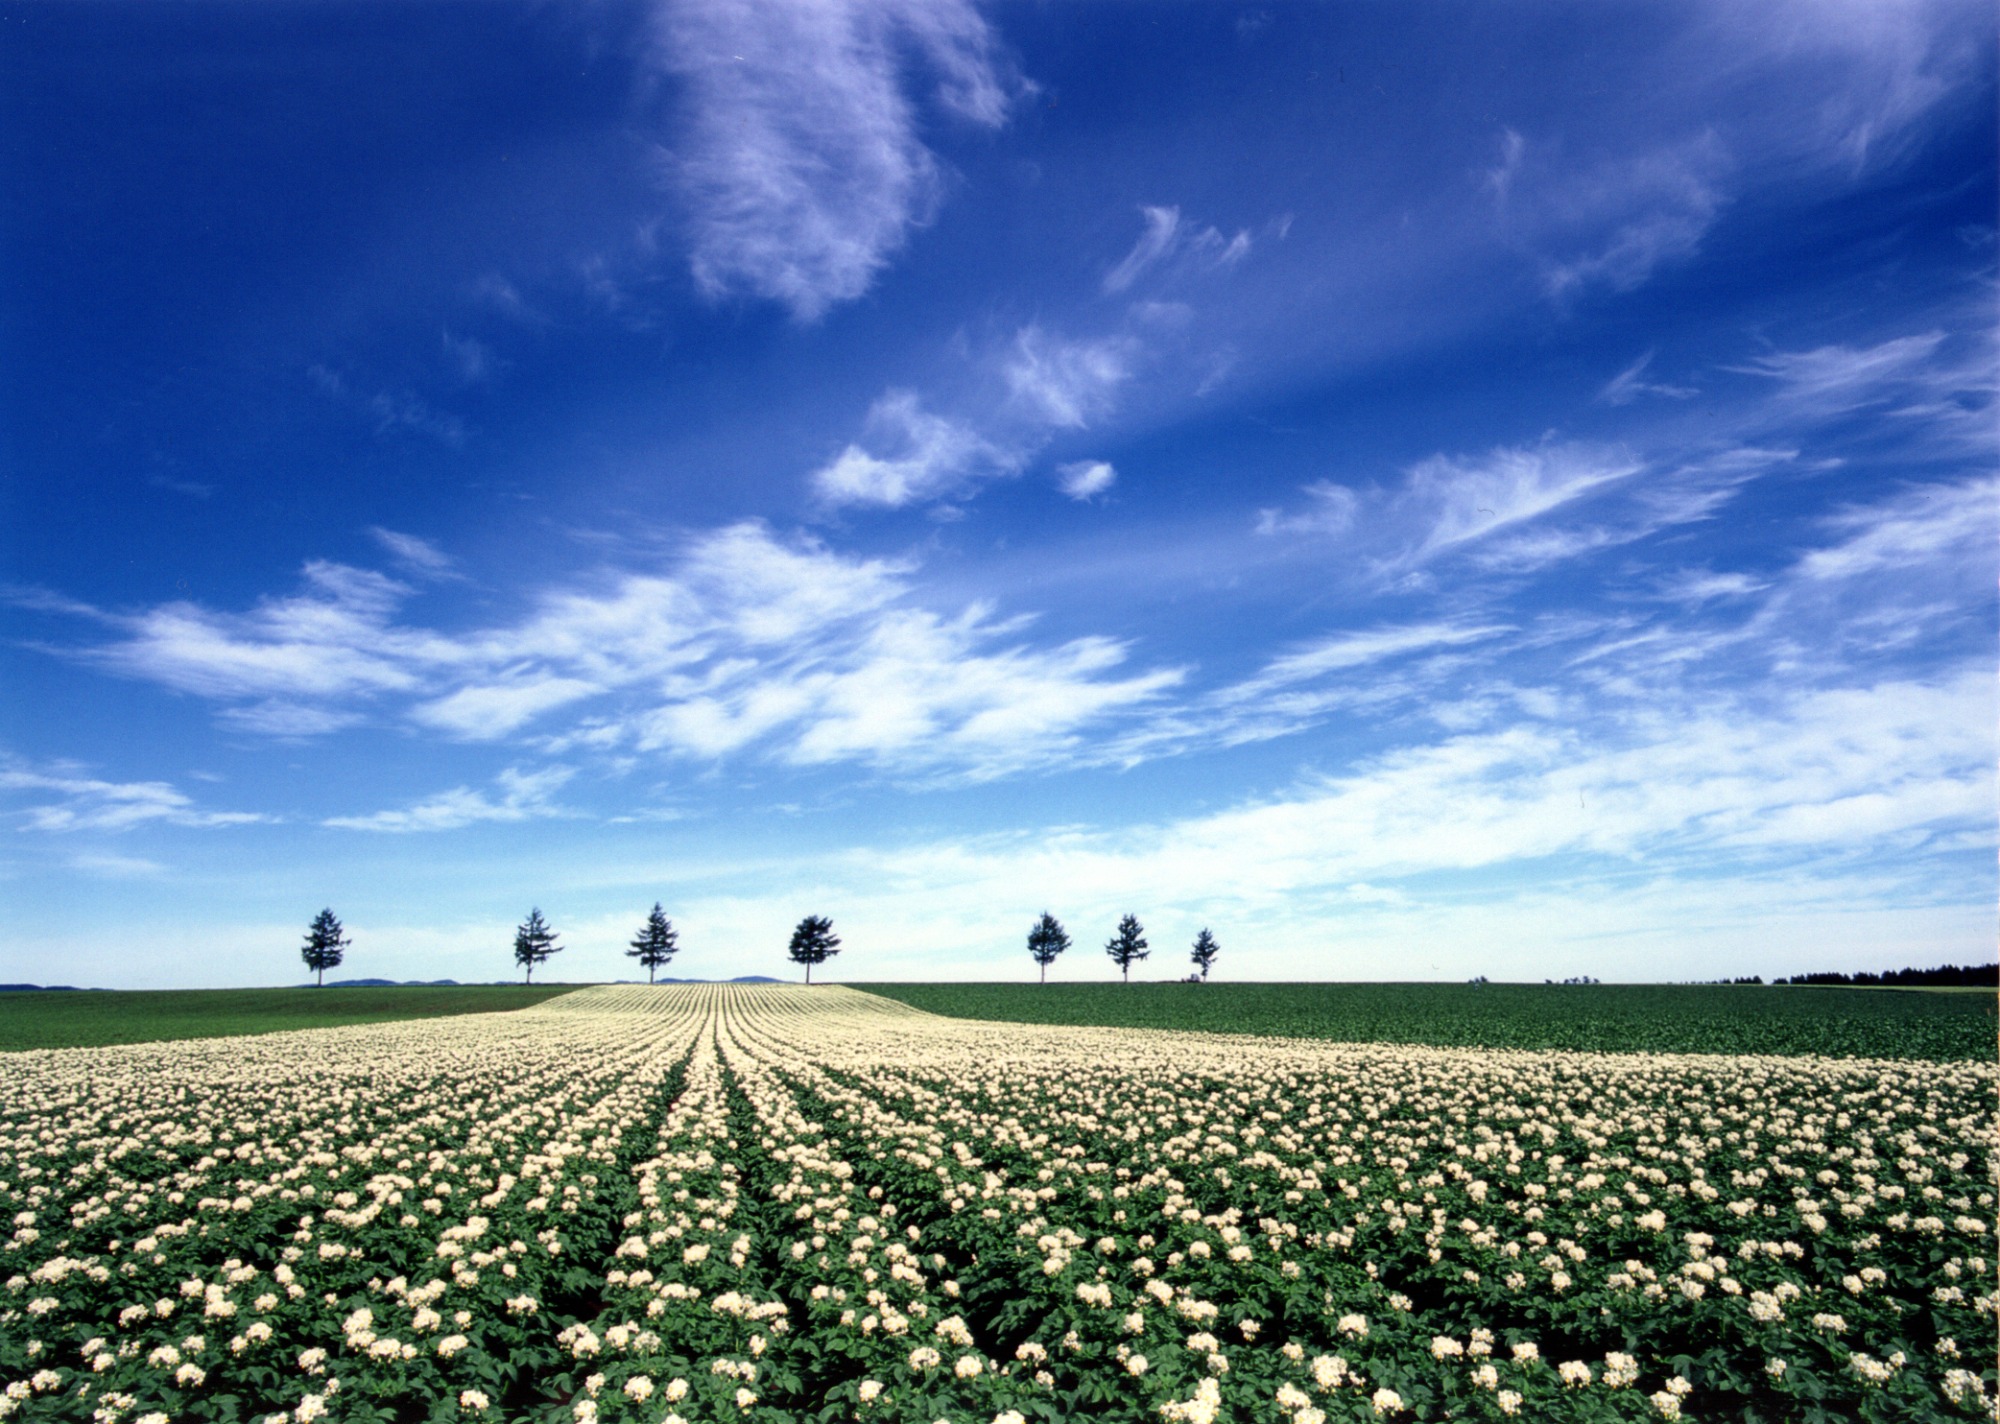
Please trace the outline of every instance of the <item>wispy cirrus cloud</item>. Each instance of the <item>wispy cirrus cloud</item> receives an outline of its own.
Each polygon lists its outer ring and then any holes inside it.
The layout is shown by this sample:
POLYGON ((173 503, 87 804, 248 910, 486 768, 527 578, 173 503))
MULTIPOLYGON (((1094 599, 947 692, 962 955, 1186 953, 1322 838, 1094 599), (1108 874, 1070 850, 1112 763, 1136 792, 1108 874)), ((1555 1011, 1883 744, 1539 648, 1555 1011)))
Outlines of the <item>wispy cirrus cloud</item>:
POLYGON ((1179 206, 1143 206, 1140 211, 1145 228, 1132 249, 1105 276, 1101 287, 1108 296, 1123 293, 1145 272, 1178 257, 1207 269, 1232 266, 1250 254, 1254 242, 1248 230, 1240 230, 1232 237, 1225 237, 1217 228, 1183 223, 1179 206))
MULTIPOLYGON (((1191 935, 1196 924, 1257 926, 1257 942, 1237 962, 1274 977, 1296 976, 1301 962, 1344 977, 1367 976, 1357 937, 1398 953, 1424 943, 1464 974, 1495 960, 1539 976, 1554 955, 1579 953, 1600 966, 1626 941, 1647 945, 1625 971, 1635 980, 1657 975, 1659 954, 1685 956, 1688 914, 1712 915, 1731 928, 1816 922, 1831 939, 1866 914, 1875 932, 1939 905, 1935 878, 1911 864, 1993 846, 1992 681, 1983 669, 1963 669, 1932 682, 1891 680, 1856 688, 1801 693, 1749 707, 1726 697, 1680 699, 1616 726, 1547 721, 1455 734, 1385 752, 1225 809, 1139 824, 1089 825, 851 850, 841 858, 859 895, 892 901, 903 914, 1032 914, 1021 891, 1107 924, 1127 904, 1149 905, 1148 927, 1191 935), (1519 895, 1528 901, 1533 944, 1456 951, 1469 927, 1502 905, 1510 921, 1519 895), (1339 950, 1326 949, 1329 923, 1340 925, 1339 950)), ((1927 922, 1933 937, 1964 932, 1961 913, 1927 922)), ((814 866, 814 885, 843 884, 842 864, 814 866)), ((1976 883, 1958 902, 1982 898, 1976 883)))
POLYGON ((837 457, 812 475, 814 492, 829 504, 895 507, 949 495, 969 486, 978 476, 1009 472, 1018 467, 1019 457, 999 447, 965 425, 925 410, 915 392, 893 388, 876 401, 868 415, 863 443, 849 443, 837 457))
POLYGON ((1928 370, 1946 335, 1935 331, 1893 338, 1870 346, 1831 345, 1800 351, 1775 351, 1727 369, 1770 379, 1778 386, 1775 399, 1781 414, 1794 418, 1827 418, 1885 403, 1908 391, 1928 370))
POLYGON ((249 824, 270 819, 259 813, 205 811, 188 795, 165 781, 116 782, 86 775, 83 769, 67 763, 38 766, 9 761, 0 765, 0 794, 35 803, 20 807, 12 813, 24 829, 47 832, 122 831, 152 824, 202 828, 249 824))
POLYGON ((569 814, 551 799, 575 774, 573 767, 553 766, 530 772, 508 767, 495 779, 496 795, 461 786, 404 807, 362 815, 329 817, 322 824, 335 828, 398 834, 447 831, 481 823, 509 823, 569 814))
POLYGON ((1722 180, 1732 163, 1722 140, 1713 131, 1582 162, 1564 152, 1560 142, 1539 141, 1510 127, 1500 134, 1501 161, 1481 176, 1502 227, 1538 264, 1544 294, 1553 301, 1564 304, 1596 288, 1624 294, 1644 285, 1659 268, 1693 257, 1727 199, 1722 180))
POLYGON ((372 538, 412 575, 434 579, 454 576, 455 562, 432 542, 421 537, 372 525, 368 531, 372 538))
MULTIPOLYGON (((842 557, 811 541, 780 541, 761 525, 742 523, 692 538, 664 571, 606 571, 580 585, 542 592, 520 619, 455 631, 419 626, 404 617, 411 587, 363 570, 313 562, 303 590, 236 615, 182 603, 125 616, 91 612, 123 636, 77 653, 101 668, 214 700, 232 728, 290 739, 384 718, 460 741, 520 744, 554 754, 580 749, 607 756, 640 753, 706 761, 742 756, 794 766, 858 763, 897 777, 979 780, 1068 761, 1087 730, 1137 714, 1185 678, 1179 667, 1126 671, 1127 644, 1098 636, 1036 641, 1029 617, 1002 617, 984 603, 949 614, 919 604, 907 564, 842 557)), ((436 806, 394 813, 426 822, 477 811, 479 794, 461 789, 436 806)), ((526 803, 490 801, 503 812, 526 803)))
POLYGON ((1410 469, 1403 497, 1427 526, 1410 558, 1420 562, 1538 518, 1638 473, 1645 466, 1627 451, 1570 443, 1496 449, 1476 458, 1433 456, 1410 469))
POLYGON ((1657 352, 1648 351, 1608 382, 1599 393, 1598 399, 1609 406, 1624 406, 1641 396, 1651 395, 1675 399, 1688 399, 1700 394, 1696 388, 1648 379, 1646 375, 1657 352))
POLYGON ((1414 653, 1459 647, 1484 641, 1513 629, 1503 624, 1424 623, 1377 627, 1332 635, 1274 657, 1252 677, 1225 690, 1223 700, 1238 701, 1254 698, 1272 690, 1414 653))
POLYGON ((1006 397, 989 402, 974 416, 945 416, 927 409, 916 392, 894 387, 871 405, 862 436, 810 475, 814 494, 827 506, 895 508, 969 494, 986 480, 1019 474, 1056 432, 1085 429, 1112 409, 1119 388, 1130 378, 1138 344, 1124 335, 1074 339, 1033 324, 1018 329, 995 364, 1006 397))
POLYGON ((663 166, 686 203, 694 280, 712 296, 742 293, 783 303, 799 321, 815 321, 831 306, 861 296, 916 227, 927 223, 942 195, 939 161, 921 136, 917 108, 906 88, 915 73, 932 77, 935 105, 954 120, 984 128, 1001 127, 1024 86, 974 5, 957 0, 660 0, 655 13, 651 61, 681 86, 685 122, 663 166))
POLYGON ((1982 477, 1957 482, 1920 485, 1899 492, 1887 501, 1844 509, 1824 519, 1823 526, 1838 539, 1835 543, 1808 551, 1798 563, 1798 572, 1814 582, 1877 576, 1892 571, 1962 566, 1968 558, 1990 557, 1996 536, 2000 536, 2000 479, 1982 477))
POLYGON ((1017 332, 1012 353, 1002 367, 1011 396, 1037 423, 1060 429, 1081 429, 1106 408, 1117 388, 1131 376, 1132 342, 1122 338, 1074 339, 1061 337, 1033 324, 1017 332))

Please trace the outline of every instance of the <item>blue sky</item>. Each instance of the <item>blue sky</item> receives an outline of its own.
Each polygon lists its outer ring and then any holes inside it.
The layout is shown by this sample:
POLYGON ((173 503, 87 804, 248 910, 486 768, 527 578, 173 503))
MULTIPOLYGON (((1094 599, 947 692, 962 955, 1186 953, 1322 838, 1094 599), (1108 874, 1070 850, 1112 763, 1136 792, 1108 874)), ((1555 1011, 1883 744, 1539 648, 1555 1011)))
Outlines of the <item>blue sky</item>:
POLYGON ((5 462, 0 979, 152 987, 296 982, 298 940, 322 904, 347 922, 354 976, 507 978, 512 927, 539 904, 569 946, 550 972, 585 979, 633 973, 619 952, 657 899, 682 931, 681 974, 785 973, 783 942, 800 915, 830 914, 847 942, 833 978, 1028 976, 1025 931, 1046 907, 1077 939, 1056 978, 1114 976, 1098 947, 1128 909, 1145 921, 1163 979, 1209 925, 1223 978, 1698 978, 1990 959, 1995 932, 1995 43, 1980 4, 975 5, 958 0, 652 3, 0 5, 0 462, 5 462))

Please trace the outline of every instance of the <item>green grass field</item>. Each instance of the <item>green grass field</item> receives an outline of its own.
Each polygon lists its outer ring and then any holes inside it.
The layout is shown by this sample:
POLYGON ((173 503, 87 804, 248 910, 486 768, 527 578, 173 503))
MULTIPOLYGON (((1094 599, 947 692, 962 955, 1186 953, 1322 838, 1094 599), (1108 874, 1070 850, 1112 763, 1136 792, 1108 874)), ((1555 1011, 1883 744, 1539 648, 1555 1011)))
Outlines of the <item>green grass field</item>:
POLYGON ((570 991, 570 985, 529 986, 432 986, 145 991, 20 991, 0 993, 0 1051, 109 1045, 193 1038, 238 1036, 296 1029, 521 1009, 570 991))
POLYGON ((1031 1023, 1158 1028, 1369 1042, 1505 1048, 1879 1057, 1948 1061, 1993 1060, 1999 1023, 1995 993, 1937 994, 1864 989, 1736 986, 1377 984, 855 984, 859 988, 941 1015, 1031 1023))

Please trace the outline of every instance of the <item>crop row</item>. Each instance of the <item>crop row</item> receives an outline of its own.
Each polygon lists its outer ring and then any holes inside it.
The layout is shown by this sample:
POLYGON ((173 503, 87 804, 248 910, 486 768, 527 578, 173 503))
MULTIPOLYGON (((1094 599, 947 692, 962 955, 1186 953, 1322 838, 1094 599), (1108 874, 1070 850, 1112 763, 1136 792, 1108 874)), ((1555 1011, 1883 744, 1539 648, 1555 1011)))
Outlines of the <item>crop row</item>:
POLYGON ((1993 1067, 1795 1059, 1468 1052, 947 1021, 843 989, 677 986, 588 990, 518 1014, 193 1044, 16 1055, 0 1104, 0 1416, 89 1421, 539 1419, 663 1424, 806 1419, 971 1424, 1097 1415, 1111 1421, 1545 1419, 1549 1420, 1994 1418, 1993 1067))

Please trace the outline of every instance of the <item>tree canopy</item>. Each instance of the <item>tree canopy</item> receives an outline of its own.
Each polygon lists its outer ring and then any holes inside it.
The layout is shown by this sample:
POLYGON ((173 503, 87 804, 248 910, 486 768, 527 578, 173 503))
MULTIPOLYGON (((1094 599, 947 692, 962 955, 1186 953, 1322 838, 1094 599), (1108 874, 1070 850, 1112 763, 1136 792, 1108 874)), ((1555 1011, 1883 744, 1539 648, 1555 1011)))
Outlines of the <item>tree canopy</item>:
POLYGON ((788 953, 791 961, 806 966, 806 982, 810 985, 812 968, 836 954, 841 941, 832 932, 832 921, 825 917, 808 915, 799 922, 791 937, 788 953))
POLYGON ((525 971, 524 982, 531 982, 533 969, 563 949, 537 906, 531 909, 530 915, 517 930, 514 942, 514 959, 525 971))
POLYGON ((330 908, 321 910, 311 923, 301 953, 306 967, 317 975, 317 985, 323 988, 325 971, 340 966, 344 957, 344 949, 352 943, 344 934, 343 926, 330 908))
POLYGON ((1149 957, 1148 942, 1143 935, 1143 927, 1134 915, 1127 913, 1122 917, 1115 935, 1106 945, 1106 952, 1120 968, 1122 978, 1128 981, 1131 964, 1149 957))
POLYGON ((640 964, 648 970, 649 983, 654 982, 656 972, 671 960, 677 949, 677 933, 668 919, 664 915, 662 905, 656 902, 638 936, 631 943, 627 956, 637 958, 640 964))
POLYGON ((1040 966, 1042 983, 1046 981, 1047 968, 1071 945, 1070 937, 1059 922, 1045 910, 1027 935, 1027 946, 1033 960, 1040 966))
POLYGON ((1191 959, 1198 969, 1201 979, 1205 982, 1214 963, 1219 954, 1220 946, 1207 928, 1203 926, 1192 945, 1191 959))

